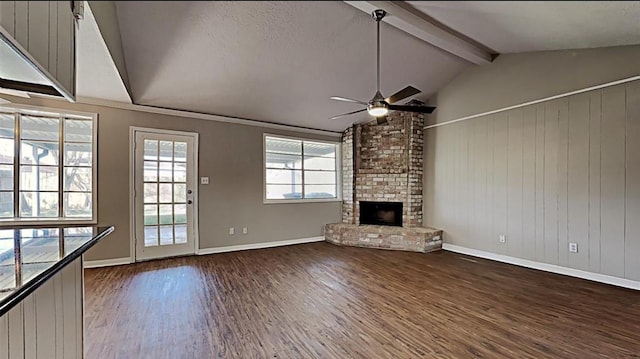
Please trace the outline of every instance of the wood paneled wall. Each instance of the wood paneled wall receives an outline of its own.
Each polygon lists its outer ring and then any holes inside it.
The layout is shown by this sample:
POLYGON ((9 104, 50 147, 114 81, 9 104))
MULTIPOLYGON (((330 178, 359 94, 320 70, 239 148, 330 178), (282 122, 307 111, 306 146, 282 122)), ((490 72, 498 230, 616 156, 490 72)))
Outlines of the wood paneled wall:
POLYGON ((22 302, 0 318, 0 359, 15 359, 19 358, 32 359, 66 359, 83 358, 83 281, 82 260, 78 259, 69 265, 30 295, 22 302))
POLYGON ((45 70, 72 96, 75 96, 75 23, 71 6, 71 1, 1 1, 0 6, 0 24, 5 34, 12 37, 45 70))
POLYGON ((634 280, 640 280, 640 80, 610 87, 425 130, 425 225, 443 229, 445 242, 469 248, 634 280), (578 243, 578 253, 568 253, 569 242, 578 243), (499 243, 500 234, 507 235, 506 243, 499 243))

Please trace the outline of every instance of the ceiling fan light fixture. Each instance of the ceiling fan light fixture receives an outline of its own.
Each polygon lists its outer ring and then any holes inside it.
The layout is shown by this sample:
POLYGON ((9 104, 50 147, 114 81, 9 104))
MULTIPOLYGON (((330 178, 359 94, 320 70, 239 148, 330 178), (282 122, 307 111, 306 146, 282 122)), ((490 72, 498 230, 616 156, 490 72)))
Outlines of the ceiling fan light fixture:
POLYGON ((376 117, 380 117, 385 115, 389 112, 387 103, 382 102, 380 103, 373 103, 368 105, 367 108, 367 112, 372 116, 376 117))
POLYGON ((356 103, 366 105, 366 108, 331 117, 330 119, 337 119, 346 116, 366 111, 370 115, 379 119, 378 124, 385 122, 387 120, 379 121, 383 116, 387 115, 389 111, 397 111, 417 113, 432 113, 436 108, 422 104, 418 105, 397 105, 398 102, 409 97, 419 94, 421 91, 411 86, 407 86, 386 99, 380 92, 380 23, 387 13, 381 9, 373 10, 372 16, 376 23, 377 27, 376 66, 377 64, 376 79, 376 92, 373 98, 368 102, 342 97, 334 96, 330 99, 346 102, 356 103))

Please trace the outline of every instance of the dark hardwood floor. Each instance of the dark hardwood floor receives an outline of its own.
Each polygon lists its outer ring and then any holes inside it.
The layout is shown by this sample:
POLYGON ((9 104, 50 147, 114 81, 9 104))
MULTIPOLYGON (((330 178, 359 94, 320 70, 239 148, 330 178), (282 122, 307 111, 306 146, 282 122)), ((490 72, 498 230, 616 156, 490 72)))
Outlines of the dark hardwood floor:
POLYGON ((321 242, 285 247, 155 261, 126 266, 86 270, 85 349, 87 358, 471 358, 640 358, 640 292, 446 252, 425 254, 342 247, 321 242))

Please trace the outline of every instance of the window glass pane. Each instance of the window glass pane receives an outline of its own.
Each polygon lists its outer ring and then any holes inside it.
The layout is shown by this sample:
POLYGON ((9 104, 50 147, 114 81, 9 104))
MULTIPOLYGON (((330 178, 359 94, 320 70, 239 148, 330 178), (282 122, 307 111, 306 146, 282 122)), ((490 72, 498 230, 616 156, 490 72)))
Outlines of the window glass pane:
POLYGON ((64 164, 71 166, 92 166, 92 144, 82 143, 65 143, 64 152, 64 164))
POLYGON ((158 206, 156 205, 149 205, 145 204, 144 207, 144 225, 154 225, 158 224, 158 206))
POLYGON ((71 191, 90 192, 92 189, 92 169, 85 167, 65 167, 64 170, 65 171, 64 188, 65 191, 71 191))
POLYGON ((187 144, 186 142, 175 142, 174 145, 174 161, 181 162, 186 162, 186 158, 187 144))
POLYGON ((20 166, 20 190, 25 191, 54 191, 58 190, 58 167, 44 166, 20 166))
POLYGON ((159 181, 172 181, 172 163, 170 162, 160 162, 159 175, 159 181))
POLYGON ((174 197, 173 201, 179 203, 185 203, 186 201, 186 184, 174 184, 174 197))
MULTIPOLYGON (((4 290, 4 291, 12 289, 16 287, 15 278, 15 264, 9 265, 0 265, 0 290, 4 290)), ((9 294, 9 292, 0 293, 0 299, 9 294)))
POLYGON ((267 199, 297 199, 302 198, 302 185, 296 185, 294 186, 290 185, 268 184, 266 187, 266 192, 267 199))
POLYGON ((14 245, 14 230, 0 230, 0 290, 10 289, 15 287, 15 268, 14 245))
POLYGON ((9 264, 13 265, 15 263, 14 258, 14 237, 15 229, 10 229, 8 230, 0 230, 0 265, 5 265, 9 264), (10 256, 6 255, 11 252, 10 256))
POLYGON ((186 164, 184 163, 174 163, 174 181, 177 182, 186 182, 186 164))
POLYGON ((69 228, 64 228, 64 249, 67 254, 72 252, 78 248, 88 240, 92 238, 93 234, 93 227, 73 227, 69 228))
POLYGON ((48 268, 55 264, 55 261, 48 262, 32 263, 22 265, 22 283, 25 283, 29 281, 46 270, 48 268))
POLYGON ((317 157, 305 157, 304 169, 325 170, 336 171, 335 163, 335 159, 331 158, 317 157))
POLYGON ((161 141, 159 142, 160 148, 160 160, 165 161, 172 161, 173 159, 173 142, 171 141, 161 141))
POLYGON ((159 220, 160 224, 172 224, 173 222, 172 210, 172 206, 173 205, 170 204, 166 205, 159 205, 159 209, 160 215, 159 220))
POLYGON ((174 226, 171 225, 167 226, 160 226, 160 245, 168 245, 173 244, 173 227, 174 226))
POLYGON ((13 139, 0 138, 0 163, 11 164, 14 162, 15 143, 13 139))
POLYGON ((336 172, 330 171, 305 171, 305 184, 330 184, 334 185, 336 182, 336 172))
POLYGON ((305 185, 305 198, 311 199, 314 198, 336 198, 336 185, 305 185))
POLYGON ((9 138, 14 138, 15 114, 8 114, 0 113, 0 137, 9 138))
POLYGON ((287 139, 271 137, 266 137, 265 146, 266 144, 266 152, 273 152, 289 154, 301 154, 302 148, 302 140, 287 139))
POLYGON ((92 193, 72 192, 70 193, 65 193, 63 201, 64 205, 64 217, 73 217, 92 218, 92 193))
POLYGON ((20 192, 20 213, 21 217, 58 217, 58 192, 48 192, 44 193, 40 192, 20 192))
POLYGON ((187 219, 186 214, 187 216, 186 204, 175 204, 174 207, 174 223, 187 223, 187 219))
POLYGON ((266 168, 298 169, 302 169, 302 157, 299 155, 291 155, 275 153, 266 153, 266 168))
POLYGON ((332 144, 304 141, 304 156, 318 156, 336 158, 336 145, 332 144))
POLYGON ((13 192, 0 192, 0 217, 5 218, 9 218, 14 217, 14 196, 13 192))
POLYGON ((173 185, 170 183, 160 183, 159 186, 159 202, 164 203, 171 203, 172 201, 172 189, 173 185))
POLYGON ((81 238, 90 239, 93 235, 93 227, 67 227, 69 228, 64 228, 64 233, 65 239, 71 237, 77 237, 81 238))
POLYGON ((92 142, 93 134, 93 120, 87 120, 65 119, 64 122, 64 141, 77 142, 92 142))
POLYGON ((302 170, 284 170, 266 169, 266 184, 302 184, 302 170))
POLYGON ((176 244, 180 244, 187 243, 187 226, 185 225, 177 225, 174 227, 175 235, 175 242, 176 244))
POLYGON ((147 203, 157 203, 158 199, 157 194, 157 184, 155 183, 144 183, 144 202, 147 203))
POLYGON ((9 190, 9 191, 13 190, 14 185, 13 180, 13 165, 0 165, 0 190, 9 190))
POLYGON ((156 182, 158 178, 158 163, 153 161, 144 161, 144 167, 143 171, 144 173, 143 175, 144 181, 156 182))
POLYGON ((144 142, 144 159, 147 160, 157 160, 158 158, 158 141, 156 140, 151 140, 145 139, 144 142))
POLYGON ((55 228, 45 229, 20 229, 22 263, 38 263, 55 261, 59 259, 59 229, 55 228))
POLYGON ((59 151, 59 147, 58 143, 48 142, 22 141, 21 144, 21 164, 44 165, 58 165, 59 151))
MULTIPOLYGON (((40 217, 49 218, 68 216, 73 217, 91 217, 93 211, 92 195, 93 187, 91 166, 93 158, 94 124, 92 119, 66 118, 62 120, 41 115, 0 114, 0 218, 21 217, 36 218, 40 217), (12 138, 16 135, 15 119, 20 118, 19 134, 20 142, 19 153, 15 153, 15 143, 12 138), (14 213, 14 192, 20 190, 17 213, 14 213), (20 163, 20 173, 14 173, 15 157, 20 163), (59 166, 61 160, 64 165, 64 172, 60 173, 59 166), (64 154, 59 150, 64 139, 64 154), (63 196, 58 195, 60 187, 65 191, 63 196), (14 189, 17 177, 19 187, 14 189)), ((157 179, 157 168, 154 177, 157 179)))
POLYGON ((153 246, 157 246, 158 244, 158 226, 145 226, 144 229, 144 243, 145 247, 153 246))
POLYGON ((22 139, 28 139, 50 141, 59 141, 59 119, 30 116, 23 115, 21 118, 21 126, 20 130, 22 139))

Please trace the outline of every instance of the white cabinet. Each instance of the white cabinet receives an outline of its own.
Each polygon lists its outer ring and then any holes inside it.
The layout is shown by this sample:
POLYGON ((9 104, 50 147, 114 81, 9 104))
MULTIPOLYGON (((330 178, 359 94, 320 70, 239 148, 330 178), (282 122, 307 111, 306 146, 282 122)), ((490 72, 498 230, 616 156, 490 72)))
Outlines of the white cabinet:
POLYGON ((75 20, 73 14, 73 1, 0 1, 0 33, 9 44, 22 58, 30 63, 48 80, 49 84, 69 100, 75 100, 75 20))

